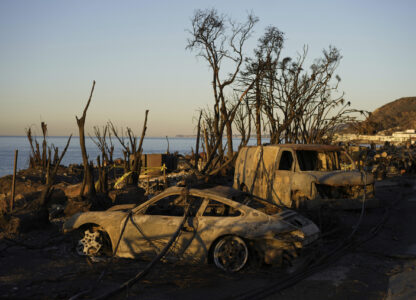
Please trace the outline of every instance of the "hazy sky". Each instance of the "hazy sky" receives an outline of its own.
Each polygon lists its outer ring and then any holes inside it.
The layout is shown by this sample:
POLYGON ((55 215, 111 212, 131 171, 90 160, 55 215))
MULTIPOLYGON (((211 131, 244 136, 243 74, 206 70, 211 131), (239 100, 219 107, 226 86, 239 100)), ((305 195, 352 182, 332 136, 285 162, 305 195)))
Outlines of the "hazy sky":
POLYGON ((208 65, 185 49, 191 17, 195 9, 215 8, 237 20, 243 21, 248 12, 252 11, 260 20, 246 49, 249 55, 266 26, 273 25, 285 33, 285 54, 293 57, 304 45, 309 45, 309 58, 318 57, 324 47, 333 45, 340 49, 343 56, 338 72, 342 80, 340 88, 355 108, 371 110, 400 97, 416 95, 416 1, 240 1, 182 1, 89 1, 38 1, 0 0, 0 135, 23 135, 25 127, 47 121, 50 135, 79 134, 74 115, 81 115, 91 87, 92 81, 96 79, 96 88, 87 117, 87 129, 90 133, 92 125, 104 125, 109 118, 117 125, 130 126, 139 134, 141 130, 145 109, 149 109, 148 135, 155 136, 190 134, 194 131, 196 110, 213 102, 208 65))

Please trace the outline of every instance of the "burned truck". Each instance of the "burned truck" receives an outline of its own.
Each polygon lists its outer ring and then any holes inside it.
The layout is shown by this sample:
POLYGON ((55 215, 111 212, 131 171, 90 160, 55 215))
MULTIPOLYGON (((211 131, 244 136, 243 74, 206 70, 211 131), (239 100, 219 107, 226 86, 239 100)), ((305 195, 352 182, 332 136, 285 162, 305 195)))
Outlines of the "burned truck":
POLYGON ((259 197, 290 208, 314 210, 323 206, 342 209, 358 209, 379 206, 379 202, 375 195, 373 175, 355 169, 355 165, 351 158, 341 147, 330 145, 292 144, 282 144, 278 145, 250 146, 241 148, 236 161, 233 187, 250 193, 259 197))

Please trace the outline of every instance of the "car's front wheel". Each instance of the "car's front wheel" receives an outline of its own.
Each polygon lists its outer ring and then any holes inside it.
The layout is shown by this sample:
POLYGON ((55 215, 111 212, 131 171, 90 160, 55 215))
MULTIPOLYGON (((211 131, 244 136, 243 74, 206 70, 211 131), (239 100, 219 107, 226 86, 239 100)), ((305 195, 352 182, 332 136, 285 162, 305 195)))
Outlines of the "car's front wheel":
POLYGON ((77 240, 76 249, 77 254, 83 256, 92 256, 111 255, 111 243, 107 233, 103 231, 93 227, 80 232, 80 238, 77 240))
POLYGON ((248 248, 246 244, 243 239, 237 236, 225 236, 218 241, 215 246, 213 252, 213 260, 216 266, 221 269, 228 272, 236 272, 242 269, 246 264, 248 260, 249 252, 248 248))

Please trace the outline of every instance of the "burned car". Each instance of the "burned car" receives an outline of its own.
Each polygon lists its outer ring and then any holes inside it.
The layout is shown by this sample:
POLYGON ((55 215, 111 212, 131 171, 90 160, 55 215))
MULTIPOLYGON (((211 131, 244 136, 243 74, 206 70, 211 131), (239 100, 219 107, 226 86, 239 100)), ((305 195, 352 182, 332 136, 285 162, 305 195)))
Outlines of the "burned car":
POLYGON ((179 260, 192 263, 213 262, 218 267, 227 271, 240 271, 251 258, 270 264, 281 264, 299 255, 319 238, 321 232, 313 222, 294 211, 289 210, 229 187, 218 186, 204 189, 187 189, 183 187, 172 187, 140 205, 133 208, 128 205, 115 206, 106 211, 77 213, 63 225, 64 232, 77 230, 81 235, 76 248, 80 255, 98 255, 115 252, 115 256, 127 258, 151 258, 158 254, 177 230, 183 220, 184 211, 188 211, 188 217, 177 238, 164 257, 168 260, 179 260))
POLYGON ((329 145, 279 144, 281 145, 251 146, 241 148, 236 161, 233 187, 247 192, 280 205, 290 208, 318 209, 324 205, 332 208, 349 209, 356 209, 361 208, 364 202, 365 207, 374 207, 379 206, 379 201, 375 196, 373 175, 355 170, 350 170, 355 168, 354 162, 341 147, 329 145))

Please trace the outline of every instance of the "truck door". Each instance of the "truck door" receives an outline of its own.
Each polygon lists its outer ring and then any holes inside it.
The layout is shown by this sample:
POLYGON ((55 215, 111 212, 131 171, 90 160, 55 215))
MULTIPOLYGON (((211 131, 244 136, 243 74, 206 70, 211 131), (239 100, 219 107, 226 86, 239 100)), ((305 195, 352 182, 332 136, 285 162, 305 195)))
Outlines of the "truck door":
POLYGON ((291 188, 294 171, 294 154, 291 150, 287 149, 281 149, 277 158, 275 165, 275 170, 273 173, 274 177, 272 181, 272 185, 269 187, 268 192, 267 199, 272 199, 276 204, 291 207, 292 202, 291 199, 291 188))

